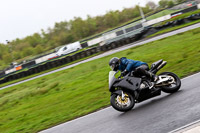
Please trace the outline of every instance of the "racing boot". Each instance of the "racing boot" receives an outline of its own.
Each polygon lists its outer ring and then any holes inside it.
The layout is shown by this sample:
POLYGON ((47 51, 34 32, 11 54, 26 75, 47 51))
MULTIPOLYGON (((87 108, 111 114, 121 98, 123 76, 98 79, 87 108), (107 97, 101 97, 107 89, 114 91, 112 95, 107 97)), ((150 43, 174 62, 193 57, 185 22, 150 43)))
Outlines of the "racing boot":
POLYGON ((157 79, 159 79, 157 75, 154 74, 152 77, 152 80, 155 82, 159 80, 157 79))

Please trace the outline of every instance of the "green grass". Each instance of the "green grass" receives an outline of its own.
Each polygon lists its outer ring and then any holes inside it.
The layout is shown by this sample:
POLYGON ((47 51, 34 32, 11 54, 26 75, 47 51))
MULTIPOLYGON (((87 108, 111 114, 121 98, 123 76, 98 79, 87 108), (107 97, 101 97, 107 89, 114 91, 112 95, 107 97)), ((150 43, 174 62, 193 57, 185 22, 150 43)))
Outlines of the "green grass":
MULTIPOLYGON (((87 59, 98 55, 102 53, 103 52, 98 52, 100 53, 94 54, 93 55, 83 58, 82 58, 78 60, 74 61, 70 63, 65 64, 60 66, 49 69, 38 73, 27 76, 22 78, 11 81, 1 84, 0 83, 0 88, 5 86, 13 84, 24 80, 29 79, 33 77, 35 77, 42 74, 52 71, 56 70, 60 68, 68 66, 72 64, 75 64, 76 63, 87 59)), ((22 70, 25 71, 29 69, 24 69, 26 70, 22 70)), ((66 57, 65 55, 64 57, 66 57)), ((63 58, 62 56, 61 58, 63 58)), ((53 60, 55 60, 54 58, 53 60)), ((43 64, 45 64, 44 62, 43 64)))
POLYGON ((75 67, 45 76, 25 83, 8 88, 0 91, 0 133, 32 132, 36 132, 40 130, 45 129, 63 122, 65 122, 87 114, 100 109, 109 105, 110 94, 108 90, 108 73, 110 69, 107 62, 114 56, 120 57, 125 56, 132 59, 145 61, 150 64, 160 59, 168 60, 168 65, 161 70, 175 72, 178 76, 183 77, 200 71, 200 28, 194 30, 156 41, 140 46, 135 47, 86 63, 81 64, 75 67))
POLYGON ((150 20, 158 18, 169 14, 173 13, 177 11, 180 11, 178 10, 171 10, 167 9, 165 10, 164 10, 153 15, 146 18, 148 20, 150 20))

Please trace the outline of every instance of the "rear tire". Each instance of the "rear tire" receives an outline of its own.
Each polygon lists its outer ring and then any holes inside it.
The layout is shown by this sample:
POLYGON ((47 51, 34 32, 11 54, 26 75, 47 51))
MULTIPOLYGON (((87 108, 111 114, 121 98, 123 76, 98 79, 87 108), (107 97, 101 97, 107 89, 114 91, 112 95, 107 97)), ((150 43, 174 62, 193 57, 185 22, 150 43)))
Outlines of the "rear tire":
POLYGON ((135 103, 135 99, 134 99, 133 95, 129 94, 131 93, 125 92, 124 91, 125 96, 125 100, 123 100, 121 99, 121 95, 113 93, 110 100, 112 107, 117 110, 122 112, 126 112, 130 110, 134 107, 135 103))
POLYGON ((181 85, 181 81, 179 77, 175 74, 171 72, 164 72, 159 75, 167 75, 172 77, 173 84, 172 82, 170 85, 162 86, 161 88, 163 92, 168 93, 174 93, 178 91, 180 89, 181 85))

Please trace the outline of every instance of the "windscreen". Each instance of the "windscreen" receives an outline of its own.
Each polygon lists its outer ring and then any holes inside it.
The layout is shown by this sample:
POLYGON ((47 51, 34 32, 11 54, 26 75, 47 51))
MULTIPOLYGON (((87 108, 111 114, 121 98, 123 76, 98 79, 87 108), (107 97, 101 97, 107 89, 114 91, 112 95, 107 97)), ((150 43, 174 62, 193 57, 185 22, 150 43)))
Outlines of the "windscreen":
POLYGON ((109 74, 109 84, 111 84, 111 83, 115 78, 115 76, 114 76, 116 73, 116 71, 110 71, 109 74))

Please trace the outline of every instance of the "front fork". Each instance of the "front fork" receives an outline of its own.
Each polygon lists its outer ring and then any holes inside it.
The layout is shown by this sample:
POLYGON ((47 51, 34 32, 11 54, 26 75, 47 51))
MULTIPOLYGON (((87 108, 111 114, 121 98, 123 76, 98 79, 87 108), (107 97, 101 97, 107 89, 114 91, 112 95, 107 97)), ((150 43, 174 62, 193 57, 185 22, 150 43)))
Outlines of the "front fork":
POLYGON ((125 100, 125 95, 122 90, 121 93, 122 100, 125 100))
POLYGON ((124 90, 118 90, 112 93, 114 93, 120 95, 121 95, 122 100, 125 100, 125 95, 123 91, 124 90))

